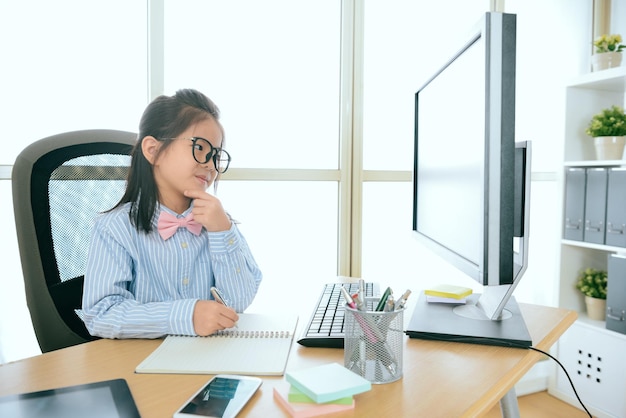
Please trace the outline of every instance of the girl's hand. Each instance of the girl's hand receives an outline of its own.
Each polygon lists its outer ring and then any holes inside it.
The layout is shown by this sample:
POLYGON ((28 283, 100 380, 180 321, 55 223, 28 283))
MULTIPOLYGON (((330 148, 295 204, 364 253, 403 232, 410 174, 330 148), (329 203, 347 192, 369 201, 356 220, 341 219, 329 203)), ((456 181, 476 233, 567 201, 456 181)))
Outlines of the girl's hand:
POLYGON ((201 223, 207 230, 212 232, 225 231, 230 229, 231 225, 230 219, 223 208, 219 199, 212 195, 203 191, 195 190, 185 190, 184 192, 185 196, 194 200, 194 206, 192 210, 195 221, 201 223))
POLYGON ((238 314, 231 308, 225 306, 215 301, 203 300, 198 300, 194 308, 193 317, 194 330, 198 336, 208 336, 220 330, 233 327, 239 318, 238 314))

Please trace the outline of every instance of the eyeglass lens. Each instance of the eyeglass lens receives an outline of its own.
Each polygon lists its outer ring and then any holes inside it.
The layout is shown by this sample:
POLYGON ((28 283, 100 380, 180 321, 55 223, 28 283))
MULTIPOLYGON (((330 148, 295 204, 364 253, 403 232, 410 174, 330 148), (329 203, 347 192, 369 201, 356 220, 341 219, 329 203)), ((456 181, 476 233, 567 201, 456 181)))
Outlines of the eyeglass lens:
POLYGON ((218 172, 223 173, 227 170, 230 162, 230 156, 227 151, 222 149, 213 147, 211 143, 204 138, 194 137, 192 139, 193 145, 192 149, 194 158, 199 164, 205 164, 212 159, 214 163, 215 167, 218 172))

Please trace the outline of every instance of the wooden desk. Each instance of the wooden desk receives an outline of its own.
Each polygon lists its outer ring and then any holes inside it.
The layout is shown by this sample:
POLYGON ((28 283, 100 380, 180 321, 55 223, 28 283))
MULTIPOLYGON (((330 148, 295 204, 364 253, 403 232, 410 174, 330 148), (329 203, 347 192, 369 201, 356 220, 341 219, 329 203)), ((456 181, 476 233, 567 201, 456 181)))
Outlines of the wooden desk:
MULTIPOLYGON (((397 382, 373 386, 371 391, 356 396, 356 410, 333 415, 337 417, 473 417, 482 415, 491 409, 541 357, 540 353, 529 350, 467 344, 418 340, 405 337, 404 360, 404 377, 397 382)), ((168 375, 134 374, 135 367, 159 345, 160 340, 99 340, 0 366, 0 396, 41 390, 116 378, 126 378, 142 416, 150 418, 171 417, 174 411, 211 377, 206 375, 168 375)), ((547 351, 576 319, 574 311, 532 305, 520 304, 535 347, 547 351)), ((283 377, 267 377, 258 391, 240 415, 251 417, 273 417, 288 416, 273 400, 272 387, 283 383, 283 377)), ((343 364, 343 349, 303 348, 294 341, 287 369, 297 369, 332 362, 343 364)))

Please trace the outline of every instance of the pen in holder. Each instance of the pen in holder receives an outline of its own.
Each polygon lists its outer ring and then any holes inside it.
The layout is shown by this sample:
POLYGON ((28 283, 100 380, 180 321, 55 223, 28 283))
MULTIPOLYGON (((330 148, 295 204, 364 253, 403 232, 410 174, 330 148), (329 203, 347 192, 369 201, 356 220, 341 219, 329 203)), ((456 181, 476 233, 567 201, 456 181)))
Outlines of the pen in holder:
MULTIPOLYGON (((364 311, 352 308, 346 304, 345 310, 344 341, 344 366, 373 383, 387 383, 395 381, 402 377, 403 345, 403 308, 392 311, 364 311)), ((374 301, 374 303, 366 303, 365 306, 376 306, 377 298, 366 298, 366 302, 374 301)))

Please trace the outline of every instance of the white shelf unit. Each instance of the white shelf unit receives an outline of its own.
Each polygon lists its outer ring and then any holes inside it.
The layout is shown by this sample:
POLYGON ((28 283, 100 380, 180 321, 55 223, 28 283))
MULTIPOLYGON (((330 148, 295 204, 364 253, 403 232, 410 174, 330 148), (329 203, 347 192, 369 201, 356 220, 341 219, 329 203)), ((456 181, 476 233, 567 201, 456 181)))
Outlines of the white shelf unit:
MULTIPOLYGON (((626 161, 621 160, 601 161, 595 159, 595 152, 592 138, 585 134, 585 130, 593 115, 605 108, 615 105, 625 106, 626 78, 626 68, 624 66, 591 73, 579 77, 567 86, 566 91, 564 157, 563 172, 560 179, 564 179, 564 170, 568 167, 610 167, 626 165, 626 161)), ((626 248, 613 247, 568 240, 562 240, 560 253, 559 306, 584 313, 584 299, 578 290, 574 286, 578 274, 582 268, 591 267, 605 270, 607 266, 607 254, 613 252, 626 252, 626 248)))
MULTIPOLYGON (((558 357, 567 369, 582 400, 596 417, 626 417, 626 363, 623 359, 626 348, 626 335, 605 329, 605 321, 590 320, 586 316, 583 295, 574 287, 580 270, 589 267, 606 270, 609 253, 626 253, 625 248, 562 239, 560 248, 558 305, 561 307, 579 312, 579 320, 563 335, 558 344, 558 357)), ((564 158, 563 168, 560 178, 564 197, 564 172, 567 167, 610 167, 626 165, 626 161, 619 160, 603 161, 596 160, 593 139, 585 134, 585 129, 594 114, 613 105, 626 106, 626 67, 618 67, 580 76, 566 87, 564 158)), ((560 369, 550 380, 549 391, 552 395, 580 407, 567 378, 560 369)), ((562 231, 563 217, 559 223, 562 231)))

